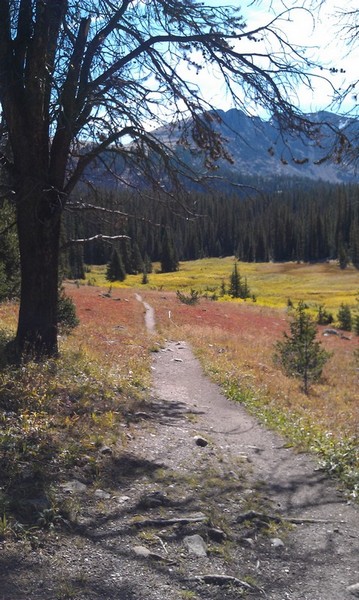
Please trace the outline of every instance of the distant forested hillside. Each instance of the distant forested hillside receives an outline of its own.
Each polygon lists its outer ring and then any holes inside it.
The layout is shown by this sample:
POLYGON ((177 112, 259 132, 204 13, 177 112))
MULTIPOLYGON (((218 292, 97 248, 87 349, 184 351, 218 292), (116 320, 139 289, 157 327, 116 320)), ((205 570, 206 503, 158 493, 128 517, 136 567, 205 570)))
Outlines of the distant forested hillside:
POLYGON ((178 260, 191 260, 199 258, 235 255, 242 261, 319 261, 336 258, 343 269, 350 261, 359 269, 359 186, 355 184, 340 185, 296 179, 274 181, 266 193, 245 186, 240 195, 230 196, 218 192, 203 194, 194 192, 176 197, 151 197, 151 195, 109 191, 97 192, 95 198, 81 197, 82 204, 95 204, 105 210, 88 209, 68 213, 66 217, 64 237, 72 239, 81 238, 90 238, 100 233, 110 236, 125 234, 130 239, 113 241, 94 241, 81 245, 77 244, 67 251, 66 265, 67 273, 74 277, 80 276, 83 263, 92 264, 103 264, 109 261, 114 245, 121 256, 128 272, 140 272, 144 261, 161 261, 164 252, 168 250, 168 243, 172 246, 178 260))

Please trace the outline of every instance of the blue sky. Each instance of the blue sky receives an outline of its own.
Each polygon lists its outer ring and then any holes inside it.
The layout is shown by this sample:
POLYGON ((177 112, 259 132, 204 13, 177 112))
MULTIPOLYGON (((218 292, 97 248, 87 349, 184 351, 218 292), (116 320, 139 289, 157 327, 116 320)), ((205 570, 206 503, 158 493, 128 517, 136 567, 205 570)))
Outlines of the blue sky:
MULTIPOLYGON (((354 47, 349 47, 346 43, 338 21, 338 11, 347 11, 357 9, 357 0, 325 0, 318 12, 313 13, 299 8, 302 4, 306 8, 312 3, 308 0, 302 3, 294 0, 250 1, 228 0, 228 4, 240 6, 247 20, 248 28, 252 29, 267 22, 275 15, 290 7, 296 7, 292 12, 284 15, 280 25, 281 29, 287 36, 291 43, 307 47, 307 56, 323 65, 326 70, 322 71, 318 70, 313 72, 319 77, 312 80, 312 91, 303 85, 296 86, 296 95, 291 97, 294 103, 299 103, 301 108, 306 112, 313 112, 321 109, 330 108, 333 96, 333 89, 346 89, 349 83, 359 80, 359 43, 354 47), (329 73, 331 67, 342 69, 345 73, 329 73), (329 78, 330 84, 324 81, 323 76, 329 78)), ((201 88, 206 99, 210 99, 217 108, 227 109, 232 105, 229 97, 225 95, 225 87, 216 74, 204 70, 194 79, 201 88)), ((358 116, 359 112, 358 102, 354 98, 354 92, 347 96, 345 103, 335 109, 341 112, 351 111, 358 116)), ((218 4, 218 1, 212 0, 209 4, 218 4)))

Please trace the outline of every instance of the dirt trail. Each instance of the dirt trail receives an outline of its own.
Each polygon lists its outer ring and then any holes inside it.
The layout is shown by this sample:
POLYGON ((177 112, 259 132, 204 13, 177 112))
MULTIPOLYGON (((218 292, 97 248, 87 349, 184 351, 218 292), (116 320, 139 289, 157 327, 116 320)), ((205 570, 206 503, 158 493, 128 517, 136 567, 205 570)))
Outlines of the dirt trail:
POLYGON ((136 293, 135 296, 138 301, 142 303, 145 309, 145 316, 144 316, 146 328, 149 333, 154 333, 156 328, 155 325, 155 317, 154 310, 147 302, 143 301, 143 300, 140 294, 136 293))
POLYGON ((250 462, 253 484, 259 486, 276 513, 296 523, 295 530, 289 535, 282 553, 276 556, 277 567, 287 576, 278 588, 279 573, 273 570, 272 590, 266 586, 266 597, 275 600, 342 600, 359 596, 359 509, 348 502, 308 455, 297 453, 286 446, 283 438, 264 428, 239 405, 226 399, 218 386, 210 382, 204 375, 200 365, 187 343, 169 342, 164 351, 159 354, 154 362, 154 388, 156 396, 164 401, 183 406, 196 413, 196 429, 223 453, 223 461, 235 465, 238 457, 244 457, 250 462))

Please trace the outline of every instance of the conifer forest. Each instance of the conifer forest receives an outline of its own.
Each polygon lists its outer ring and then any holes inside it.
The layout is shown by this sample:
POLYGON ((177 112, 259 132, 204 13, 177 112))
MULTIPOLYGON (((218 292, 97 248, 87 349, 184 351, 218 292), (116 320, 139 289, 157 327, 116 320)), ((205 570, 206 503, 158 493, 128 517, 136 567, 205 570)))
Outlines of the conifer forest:
POLYGON ((324 182, 309 182, 303 179, 280 180, 272 182, 271 190, 262 193, 260 185, 256 188, 244 186, 241 195, 229 195, 224 192, 203 193, 193 191, 179 198, 155 197, 139 193, 135 195, 119 191, 97 191, 95 201, 82 196, 82 202, 109 210, 88 210, 85 217, 77 212, 68 212, 65 218, 64 239, 90 239, 99 234, 111 236, 125 235, 123 239, 112 241, 98 239, 70 246, 64 256, 63 265, 68 277, 80 278, 85 264, 104 264, 109 262, 115 245, 127 273, 150 272, 150 261, 161 261, 162 269, 170 271, 178 269, 178 260, 193 260, 206 257, 236 256, 239 260, 248 262, 287 261, 313 262, 337 259, 340 267, 344 269, 350 261, 359 269, 359 186, 355 184, 335 185, 324 182), (108 211, 116 209, 115 217, 108 211))

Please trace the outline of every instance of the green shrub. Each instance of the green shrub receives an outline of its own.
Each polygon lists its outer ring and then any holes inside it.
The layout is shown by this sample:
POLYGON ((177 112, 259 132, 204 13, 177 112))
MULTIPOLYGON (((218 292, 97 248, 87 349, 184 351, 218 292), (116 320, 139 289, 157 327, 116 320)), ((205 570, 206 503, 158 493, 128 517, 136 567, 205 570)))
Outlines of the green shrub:
POLYGON ((332 323, 334 319, 332 314, 327 311, 324 306, 325 305, 319 305, 318 309, 317 318, 317 323, 320 325, 328 325, 332 323))
POLYGON ((75 328, 79 324, 79 320, 76 313, 76 308, 74 303, 72 299, 66 295, 62 288, 59 293, 58 306, 58 324, 61 331, 68 332, 75 328))
POLYGON ((200 295, 198 291, 191 289, 189 295, 187 295, 177 290, 176 294, 178 299, 183 303, 189 305, 193 305, 198 303, 200 298, 200 295))

